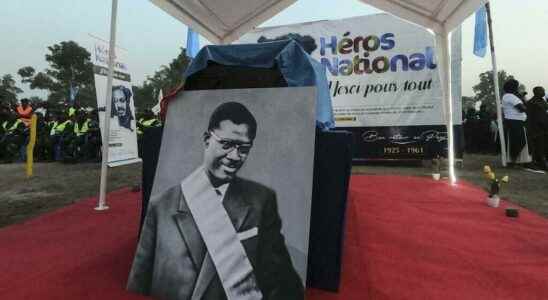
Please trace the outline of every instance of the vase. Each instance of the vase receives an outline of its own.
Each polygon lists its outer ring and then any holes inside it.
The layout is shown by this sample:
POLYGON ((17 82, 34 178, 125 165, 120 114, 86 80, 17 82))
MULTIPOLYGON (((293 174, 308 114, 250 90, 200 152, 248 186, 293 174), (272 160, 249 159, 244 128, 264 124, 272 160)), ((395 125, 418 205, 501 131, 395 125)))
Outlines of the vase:
POLYGON ((436 181, 440 180, 441 174, 439 173, 433 173, 432 176, 433 180, 437 180, 436 181))
POLYGON ((498 195, 494 195, 492 196, 488 196, 487 199, 487 204, 491 207, 495 207, 493 208, 499 207, 500 201, 500 199, 498 195))

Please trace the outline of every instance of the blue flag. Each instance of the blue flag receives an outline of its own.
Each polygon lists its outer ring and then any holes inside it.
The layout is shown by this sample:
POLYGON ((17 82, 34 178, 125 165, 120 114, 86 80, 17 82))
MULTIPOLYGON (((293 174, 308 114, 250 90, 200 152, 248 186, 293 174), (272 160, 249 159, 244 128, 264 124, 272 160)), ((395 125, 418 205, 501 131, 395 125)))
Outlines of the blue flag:
POLYGON ((198 33, 193 31, 190 27, 188 27, 187 34, 187 42, 186 53, 190 58, 194 58, 197 54, 199 51, 199 37, 198 33))
POLYGON ((476 12, 475 21, 474 49, 473 52, 476 56, 481 57, 485 57, 487 48, 487 12, 485 6, 483 6, 476 12))
POLYGON ((77 95, 79 91, 79 87, 71 85, 73 84, 71 82, 69 89, 69 101, 72 103, 74 103, 77 95))

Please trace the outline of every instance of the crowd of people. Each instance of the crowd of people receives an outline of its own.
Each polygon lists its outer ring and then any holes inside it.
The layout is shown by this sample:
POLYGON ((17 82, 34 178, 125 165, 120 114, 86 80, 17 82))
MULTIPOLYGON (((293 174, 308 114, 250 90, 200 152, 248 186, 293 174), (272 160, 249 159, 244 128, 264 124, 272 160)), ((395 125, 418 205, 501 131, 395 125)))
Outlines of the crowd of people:
MULTIPOLYGON (((62 161, 66 162, 101 161, 101 137, 97 109, 83 109, 74 104, 65 106, 63 110, 51 111, 41 104, 30 103, 28 99, 22 99, 18 105, 0 105, 0 162, 25 161, 32 115, 36 113, 37 119, 36 140, 34 158, 38 161, 62 161)), ((510 166, 518 166, 537 173, 545 173, 548 169, 548 99, 545 89, 539 86, 533 89, 533 95, 529 100, 525 93, 519 93, 519 81, 512 79, 504 83, 502 102, 507 159, 510 166)), ((481 105, 478 113, 473 108, 464 113, 464 124, 465 149, 467 153, 500 154, 500 139, 498 133, 497 118, 495 113, 488 113, 486 105, 481 105)), ((136 120, 139 149, 141 149, 143 132, 148 127, 161 126, 161 121, 149 110, 145 110, 136 120)))
POLYGON ((464 145, 466 153, 486 154, 496 154, 500 153, 500 140, 498 134, 497 116, 496 113, 490 113, 487 109, 486 105, 482 104, 477 112, 475 108, 470 108, 464 113, 463 126, 465 145, 464 145))
MULTIPOLYGON (((27 99, 22 99, 19 104, 10 106, 6 105, 0 106, 0 162, 21 162, 26 160, 26 149, 29 142, 31 119, 33 114, 37 115, 36 130, 36 141, 34 149, 34 161, 86 162, 101 161, 101 136, 97 109, 84 109, 74 104, 65 106, 63 110, 53 111, 38 103, 32 103, 27 99)), ((147 109, 138 119, 137 124, 138 144, 141 145, 143 132, 146 127, 157 126, 162 124, 151 111, 147 109)))
POLYGON ((529 99, 526 98, 526 94, 519 93, 519 81, 512 79, 506 82, 503 87, 504 93, 502 101, 506 142, 506 147, 509 165, 514 166, 520 166, 532 171, 539 173, 545 173, 548 169, 547 163, 548 153, 548 148, 546 143, 548 140, 548 104, 544 87, 537 86, 533 90, 533 96, 529 99))
MULTIPOLYGON (((536 173, 545 173, 548 169, 548 100, 545 89, 539 86, 533 89, 533 96, 529 98, 526 93, 519 91, 520 83, 514 79, 506 81, 503 87, 502 107, 503 111, 503 123, 505 136, 507 159, 508 165, 512 167, 520 167, 536 173)), ((474 108, 470 108, 464 115, 464 133, 466 144, 465 149, 467 153, 500 154, 500 139, 498 133, 497 117, 495 113, 489 113, 486 106, 482 104, 478 113, 474 108)))

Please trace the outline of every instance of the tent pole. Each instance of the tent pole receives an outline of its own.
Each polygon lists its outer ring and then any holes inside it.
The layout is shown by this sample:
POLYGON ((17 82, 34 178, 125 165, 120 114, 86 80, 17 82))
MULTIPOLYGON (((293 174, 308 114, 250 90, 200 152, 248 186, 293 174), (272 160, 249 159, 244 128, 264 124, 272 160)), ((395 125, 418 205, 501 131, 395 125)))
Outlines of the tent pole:
POLYGON ((436 40, 438 52, 438 58, 440 65, 440 76, 442 91, 443 114, 446 122, 448 137, 448 143, 449 179, 452 184, 456 183, 455 168, 454 170, 455 162, 454 135, 453 124, 453 105, 451 89, 451 77, 450 46, 449 32, 444 30, 442 33, 436 32, 436 40))
POLYGON ((109 143, 110 127, 111 103, 113 79, 114 70, 115 52, 116 36, 117 14, 118 0, 112 0, 110 35, 108 69, 107 86, 105 104, 106 109, 105 111, 102 135, 102 161, 101 166, 100 189, 99 199, 98 204, 95 210, 107 210, 108 208, 106 201, 106 191, 107 187, 109 143))
POLYGON ((494 90, 496 104, 497 114, 497 121, 499 137, 501 149, 501 158, 503 167, 507 167, 507 162, 506 145, 503 127, 502 110, 501 106, 500 89, 498 77, 498 70, 495 49, 494 42, 492 18, 489 1, 485 5, 487 13, 488 19, 489 37, 492 62, 492 67, 494 86, 495 92, 494 90))

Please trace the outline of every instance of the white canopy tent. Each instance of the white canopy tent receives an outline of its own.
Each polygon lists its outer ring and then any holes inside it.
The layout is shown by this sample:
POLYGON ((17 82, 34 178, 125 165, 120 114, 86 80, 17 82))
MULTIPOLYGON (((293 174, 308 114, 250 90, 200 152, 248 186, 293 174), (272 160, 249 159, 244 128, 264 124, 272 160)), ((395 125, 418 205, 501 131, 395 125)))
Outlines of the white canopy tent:
MULTIPOLYGON (((154 0, 150 1, 169 14, 199 33, 211 42, 218 44, 227 44, 233 42, 255 27, 266 21, 298 0, 154 0)), ((456 182, 454 167, 455 158, 453 132, 451 89, 450 46, 450 32, 458 26, 469 16, 476 11, 486 0, 358 0, 364 3, 431 30, 436 38, 442 86, 442 94, 444 101, 444 114, 448 131, 449 165, 449 176, 452 183, 456 182)), ((117 0, 112 0, 113 4, 111 36, 111 46, 115 36, 117 0)), ((103 177, 106 177, 106 166, 102 173, 102 183, 99 207, 105 204, 104 197, 103 177)), ((114 55, 114 47, 111 47, 111 54, 114 55)), ((107 101, 107 112, 109 108, 110 101, 107 101)), ((105 123, 106 133, 109 126, 105 123)))
MULTIPOLYGON (((191 27, 207 39, 216 44, 227 44, 233 42, 243 35, 296 2, 298 0, 232 0, 228 1, 212 0, 149 0, 154 4, 183 23, 191 27)), ((480 6, 484 0, 358 0, 408 21, 432 30, 436 33, 442 35, 453 30, 458 26, 480 6)))

